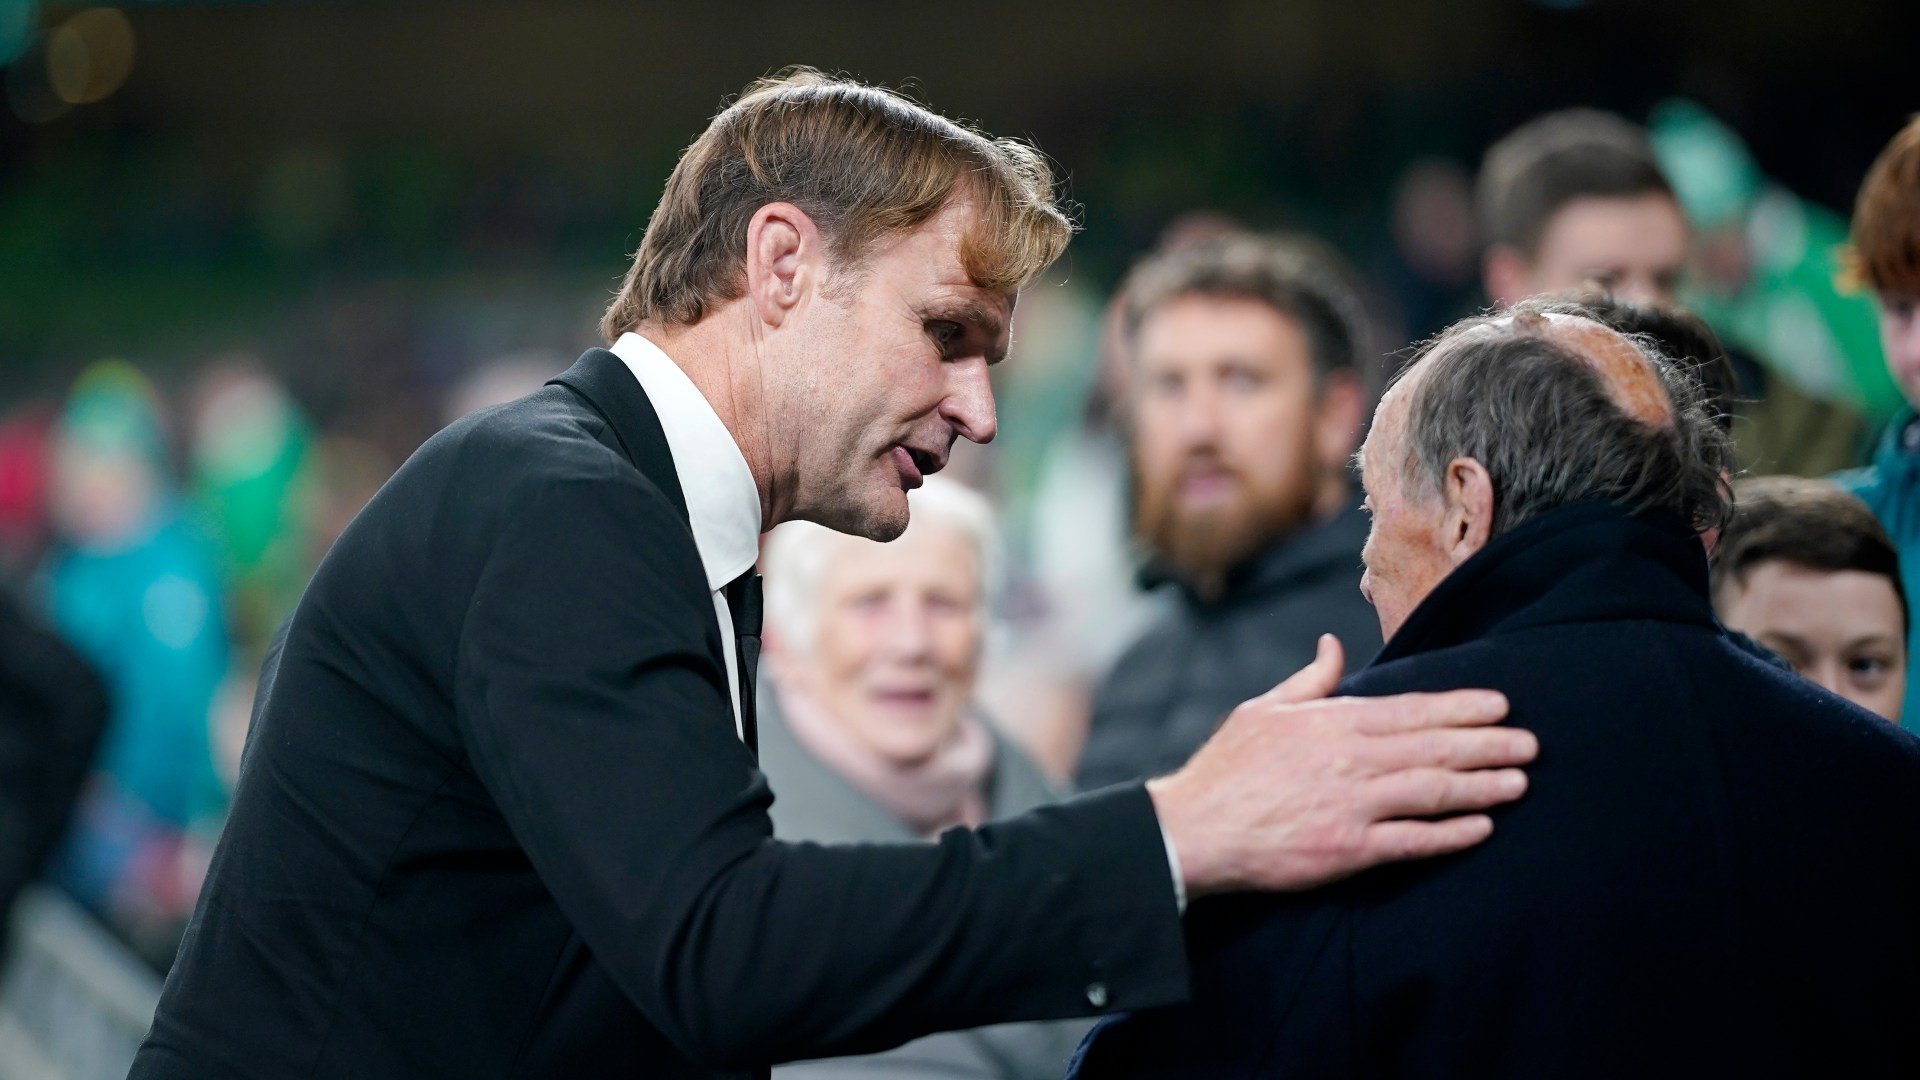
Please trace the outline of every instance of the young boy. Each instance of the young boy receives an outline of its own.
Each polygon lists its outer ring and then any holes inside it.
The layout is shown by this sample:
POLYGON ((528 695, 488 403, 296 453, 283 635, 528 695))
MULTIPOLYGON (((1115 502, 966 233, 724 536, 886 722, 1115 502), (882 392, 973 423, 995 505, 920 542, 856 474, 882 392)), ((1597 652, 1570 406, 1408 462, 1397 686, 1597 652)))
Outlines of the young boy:
POLYGON ((1823 481, 1788 477, 1766 477, 1742 482, 1736 489, 1737 512, 1719 539, 1712 575, 1713 602, 1721 622, 1778 654, 1804 677, 1889 720, 1899 723, 1907 684, 1908 609, 1892 542, 1863 502, 1823 481))
MULTIPOLYGON (((1920 116, 1915 117, 1897 134, 1870 168, 1858 196, 1851 228, 1853 269, 1863 284, 1873 292, 1879 308, 1881 334, 1886 363, 1910 404, 1889 426, 1869 467, 1840 474, 1834 478, 1865 501, 1891 536, 1899 555, 1901 573, 1910 577, 1920 571, 1920 418, 1912 406, 1920 401, 1920 116)), ((1909 688, 1908 726, 1920 725, 1920 684, 1909 688)))

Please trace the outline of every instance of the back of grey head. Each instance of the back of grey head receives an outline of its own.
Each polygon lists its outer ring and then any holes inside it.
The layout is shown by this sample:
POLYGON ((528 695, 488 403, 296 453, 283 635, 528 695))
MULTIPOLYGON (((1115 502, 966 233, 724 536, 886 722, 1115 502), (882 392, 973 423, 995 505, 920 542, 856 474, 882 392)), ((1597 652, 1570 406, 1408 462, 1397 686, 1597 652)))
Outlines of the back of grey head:
POLYGON ((1516 310, 1513 317, 1486 317, 1456 324, 1431 342, 1400 376, 1420 365, 1428 369, 1411 389, 1405 445, 1411 482, 1440 491, 1450 461, 1465 457, 1479 461, 1491 476, 1495 502, 1492 536, 1500 534, 1538 515, 1579 502, 1604 500, 1636 511, 1667 510, 1679 515, 1700 532, 1723 525, 1732 510, 1726 476, 1730 467, 1728 435, 1715 422, 1702 385, 1685 368, 1659 353, 1647 339, 1629 338, 1650 364, 1672 408, 1673 425, 1651 425, 1626 415, 1593 365, 1560 338, 1529 329, 1545 314, 1584 316, 1578 305, 1533 303, 1516 310))

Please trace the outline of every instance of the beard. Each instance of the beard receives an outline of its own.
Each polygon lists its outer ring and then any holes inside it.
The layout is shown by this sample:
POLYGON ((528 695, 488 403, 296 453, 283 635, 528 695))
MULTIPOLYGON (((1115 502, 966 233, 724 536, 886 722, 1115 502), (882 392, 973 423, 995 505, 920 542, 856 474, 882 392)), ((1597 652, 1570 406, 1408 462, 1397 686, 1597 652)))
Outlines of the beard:
POLYGON ((1136 459, 1131 470, 1135 535, 1203 596, 1217 593, 1226 574, 1263 549, 1290 534, 1312 519, 1317 498, 1319 468, 1308 446, 1301 446, 1293 459, 1295 467, 1263 484, 1210 451, 1186 455, 1175 466, 1150 472, 1136 459), (1224 497, 1199 507, 1182 504, 1179 493, 1183 475, 1198 466, 1225 475, 1231 491, 1224 497))

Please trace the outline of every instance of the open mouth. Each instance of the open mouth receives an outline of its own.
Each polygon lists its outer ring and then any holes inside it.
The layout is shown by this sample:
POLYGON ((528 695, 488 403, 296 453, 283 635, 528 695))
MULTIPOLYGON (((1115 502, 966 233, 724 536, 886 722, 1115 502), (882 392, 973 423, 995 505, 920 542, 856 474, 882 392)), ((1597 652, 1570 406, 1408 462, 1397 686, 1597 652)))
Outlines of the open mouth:
POLYGON ((925 477, 939 471, 944 464, 937 455, 926 451, 904 446, 897 445, 892 449, 891 456, 901 475, 903 487, 909 489, 918 488, 924 481, 925 477))

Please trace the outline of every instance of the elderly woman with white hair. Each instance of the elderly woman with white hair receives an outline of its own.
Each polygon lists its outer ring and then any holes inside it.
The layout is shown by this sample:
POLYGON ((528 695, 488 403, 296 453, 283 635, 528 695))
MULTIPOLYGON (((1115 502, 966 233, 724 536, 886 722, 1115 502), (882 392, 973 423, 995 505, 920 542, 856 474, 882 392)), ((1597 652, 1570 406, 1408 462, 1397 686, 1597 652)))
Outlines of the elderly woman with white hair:
MULTIPOLYGON (((981 658, 993 541, 992 513, 981 495, 942 477, 910 494, 911 522, 903 536, 885 545, 802 522, 782 524, 767 539, 762 561, 766 584, 766 653, 759 704, 761 766, 777 796, 771 810, 776 836, 838 844, 930 838, 944 830, 1020 813, 1058 798, 1034 763, 984 719, 971 699, 981 658)), ((793 1064, 774 1071, 785 1080, 868 1077, 1021 1079, 1060 1076, 1088 1021, 1020 1023, 934 1035, 878 1055, 793 1064)))

